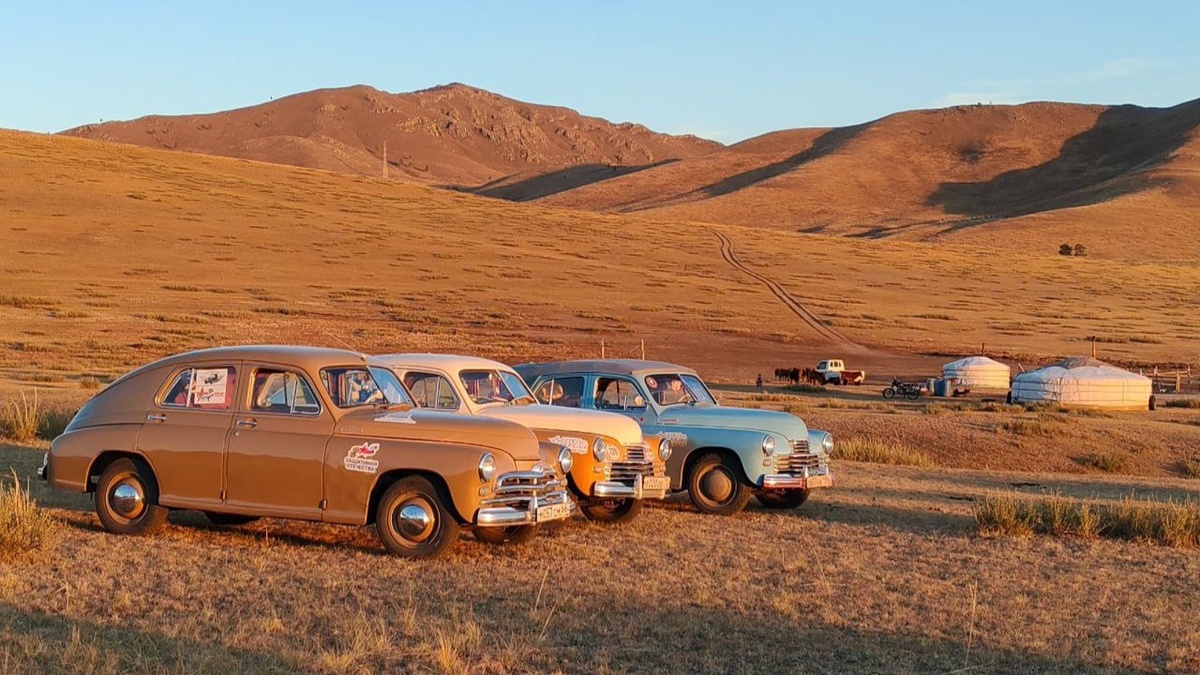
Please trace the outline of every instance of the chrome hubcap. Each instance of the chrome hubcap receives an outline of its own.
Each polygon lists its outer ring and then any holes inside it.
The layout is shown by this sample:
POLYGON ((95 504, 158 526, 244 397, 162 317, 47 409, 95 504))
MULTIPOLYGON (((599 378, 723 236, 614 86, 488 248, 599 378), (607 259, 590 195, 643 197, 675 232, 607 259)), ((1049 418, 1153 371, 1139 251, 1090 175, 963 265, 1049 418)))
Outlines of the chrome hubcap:
POLYGON ((144 508, 144 495, 140 486, 137 482, 130 480, 124 480, 116 485, 110 493, 109 502, 112 509, 120 516, 131 519, 136 518, 144 508))
POLYGON ((717 502, 721 502, 726 500, 731 496, 734 486, 730 476, 724 471, 716 468, 706 473, 701 479, 701 485, 704 495, 717 502))
POLYGON ((396 530, 405 538, 417 542, 425 540, 432 532, 435 518, 428 504, 421 502, 409 502, 400 507, 396 512, 394 520, 396 530))

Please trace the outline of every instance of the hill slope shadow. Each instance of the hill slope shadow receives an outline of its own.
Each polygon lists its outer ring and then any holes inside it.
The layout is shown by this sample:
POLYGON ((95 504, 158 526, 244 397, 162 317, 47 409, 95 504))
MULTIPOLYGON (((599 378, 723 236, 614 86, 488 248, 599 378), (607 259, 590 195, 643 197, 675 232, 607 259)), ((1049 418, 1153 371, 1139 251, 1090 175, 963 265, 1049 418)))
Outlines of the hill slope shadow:
POLYGON ((1166 184, 1167 178, 1146 176, 1143 172, 1165 164, 1189 139, 1189 134, 1200 125, 1200 103, 1200 99, 1166 109, 1151 109, 1128 105, 1109 108, 1100 114, 1092 128, 1067 140, 1055 158, 1038 166, 1003 173, 988 181, 975 183, 943 182, 925 203, 930 206, 940 206, 947 212, 970 219, 952 226, 950 231, 975 226, 991 220, 1098 203, 1166 184))
POLYGON ((794 170, 803 165, 834 153, 851 140, 870 127, 874 123, 864 123, 859 125, 835 128, 817 137, 809 148, 784 160, 733 175, 699 189, 696 193, 703 193, 709 197, 717 197, 734 192, 794 170))
POLYGON ((641 165, 619 166, 595 163, 573 166, 511 182, 512 176, 507 176, 476 187, 460 187, 450 186, 451 188, 481 196, 496 198, 519 202, 530 201, 633 173, 679 161, 678 159, 668 159, 662 161, 641 165))

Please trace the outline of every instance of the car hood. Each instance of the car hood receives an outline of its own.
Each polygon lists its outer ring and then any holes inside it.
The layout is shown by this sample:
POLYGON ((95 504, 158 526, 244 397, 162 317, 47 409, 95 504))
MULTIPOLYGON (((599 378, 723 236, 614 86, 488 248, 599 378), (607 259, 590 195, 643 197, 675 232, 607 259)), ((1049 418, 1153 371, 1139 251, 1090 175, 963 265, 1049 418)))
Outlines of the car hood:
POLYGON ((659 423, 666 427, 680 427, 738 429, 755 430, 780 434, 789 439, 807 439, 807 426, 800 418, 784 412, 721 406, 702 406, 676 405, 664 409, 659 417, 659 423))
POLYGON ((626 446, 643 443, 642 429, 634 420, 618 414, 539 404, 526 405, 492 405, 481 410, 479 415, 514 422, 532 429, 572 432, 609 436, 626 446))
POLYGON ((386 410, 367 409, 350 413, 341 418, 337 425, 336 434, 414 440, 470 445, 506 453, 519 463, 529 462, 535 463, 540 459, 539 442, 534 433, 524 426, 505 420, 466 416, 450 413, 416 409, 386 410))

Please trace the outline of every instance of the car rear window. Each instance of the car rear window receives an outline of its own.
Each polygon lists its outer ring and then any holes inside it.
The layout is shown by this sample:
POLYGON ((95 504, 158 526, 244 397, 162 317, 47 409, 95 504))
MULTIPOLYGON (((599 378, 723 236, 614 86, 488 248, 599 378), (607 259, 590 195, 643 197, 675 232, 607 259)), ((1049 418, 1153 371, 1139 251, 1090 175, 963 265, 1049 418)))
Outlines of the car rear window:
POLYGON ((236 366, 207 366, 202 368, 190 368, 179 372, 175 375, 160 402, 162 407, 202 410, 231 410, 236 388, 236 366))

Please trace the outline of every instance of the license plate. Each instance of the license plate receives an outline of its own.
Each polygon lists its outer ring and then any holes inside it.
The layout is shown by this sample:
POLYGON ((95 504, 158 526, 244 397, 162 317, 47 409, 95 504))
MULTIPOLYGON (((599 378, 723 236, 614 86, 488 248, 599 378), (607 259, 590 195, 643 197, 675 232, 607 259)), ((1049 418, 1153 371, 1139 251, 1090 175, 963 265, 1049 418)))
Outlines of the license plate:
POLYGON ((570 517, 571 513, 570 504, 565 503, 537 507, 535 518, 537 523, 562 519, 570 517))
POLYGON ((643 477, 642 482, 642 488, 644 492, 663 492, 669 490, 670 486, 670 477, 666 476, 659 476, 655 477, 643 477))
POLYGON ((833 480, 830 474, 811 476, 807 478, 806 483, 807 488, 829 487, 833 485, 833 480))

